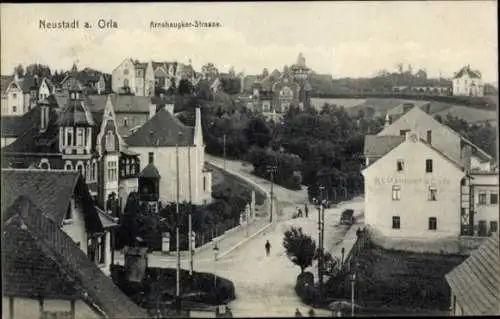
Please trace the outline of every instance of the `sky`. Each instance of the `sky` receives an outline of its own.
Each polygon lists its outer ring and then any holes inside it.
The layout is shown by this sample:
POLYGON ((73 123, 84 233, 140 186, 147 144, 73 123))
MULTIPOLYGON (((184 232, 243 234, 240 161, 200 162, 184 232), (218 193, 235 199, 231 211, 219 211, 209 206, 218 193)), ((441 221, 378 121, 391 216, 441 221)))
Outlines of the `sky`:
POLYGON ((53 69, 69 69, 76 60, 79 68, 88 67, 111 73, 126 57, 142 60, 175 61, 186 63, 190 60, 197 71, 205 63, 212 62, 224 73, 233 65, 236 72, 242 71, 246 74, 260 74, 264 68, 282 70, 284 65, 295 64, 299 52, 303 53, 307 65, 317 73, 330 74, 335 78, 346 77, 371 77, 381 70, 396 71, 400 62, 406 67, 410 64, 414 70, 424 68, 430 76, 452 77, 462 66, 467 65, 482 72, 484 81, 498 83, 497 9, 495 1, 465 1, 363 2, 238 2, 191 3, 37 4, 1 4, 0 18, 1 74, 11 74, 17 64, 45 63, 53 69), (167 21, 173 22, 194 20, 220 22, 220 28, 151 28, 149 23, 167 21), (48 22, 79 20, 80 29, 40 29, 40 19, 48 22), (118 28, 99 29, 96 22, 100 19, 116 21, 118 28), (82 27, 86 20, 94 26, 89 30, 82 27))

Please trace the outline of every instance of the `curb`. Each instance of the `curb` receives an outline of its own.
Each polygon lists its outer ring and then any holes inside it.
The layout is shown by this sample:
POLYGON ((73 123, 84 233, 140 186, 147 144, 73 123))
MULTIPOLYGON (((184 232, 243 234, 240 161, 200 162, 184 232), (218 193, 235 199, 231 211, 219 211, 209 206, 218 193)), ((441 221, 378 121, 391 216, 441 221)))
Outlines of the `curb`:
POLYGON ((220 254, 219 254, 218 258, 222 258, 241 246, 250 240, 259 235, 273 225, 272 223, 269 223, 250 236, 237 243, 226 251, 220 254))

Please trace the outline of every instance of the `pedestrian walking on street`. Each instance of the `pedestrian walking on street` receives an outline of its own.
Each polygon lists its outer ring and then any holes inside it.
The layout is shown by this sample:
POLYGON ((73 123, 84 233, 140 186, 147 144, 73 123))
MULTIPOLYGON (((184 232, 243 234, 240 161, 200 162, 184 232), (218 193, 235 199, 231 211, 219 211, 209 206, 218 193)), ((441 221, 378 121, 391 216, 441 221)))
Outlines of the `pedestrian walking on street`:
POLYGON ((295 315, 295 317, 302 317, 302 315, 298 308, 296 308, 295 315))
POLYGON ((299 207, 298 212, 299 217, 303 217, 303 214, 301 209, 299 207))
POLYGON ((305 217, 308 218, 308 214, 309 212, 307 204, 306 203, 304 209, 305 213, 305 217))
POLYGON ((266 255, 269 256, 270 252, 271 245, 268 240, 267 240, 265 245, 266 255))

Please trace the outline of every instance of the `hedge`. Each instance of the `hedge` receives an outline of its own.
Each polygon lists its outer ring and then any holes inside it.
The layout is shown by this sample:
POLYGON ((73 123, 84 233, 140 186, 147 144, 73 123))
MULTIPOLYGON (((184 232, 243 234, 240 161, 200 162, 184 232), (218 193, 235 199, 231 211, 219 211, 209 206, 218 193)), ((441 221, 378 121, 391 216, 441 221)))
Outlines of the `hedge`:
POLYGON ((310 272, 305 272, 298 275, 295 287, 295 292, 304 303, 309 304, 317 300, 318 292, 314 285, 314 275, 310 272))
MULTIPOLYGON (((111 265, 111 276, 115 284, 138 305, 144 308, 149 309, 156 307, 157 302, 158 303, 171 305, 175 296, 176 280, 176 268, 162 268, 148 267, 146 271, 146 277, 142 283, 131 283, 126 280, 124 266, 118 265, 111 265)), ((182 299, 183 301, 215 305, 227 303, 235 299, 235 288, 233 282, 225 278, 216 276, 216 284, 214 287, 214 275, 210 273, 197 272, 193 272, 193 277, 189 276, 189 271, 181 269, 180 274, 181 294, 190 294, 190 296, 182 299)))

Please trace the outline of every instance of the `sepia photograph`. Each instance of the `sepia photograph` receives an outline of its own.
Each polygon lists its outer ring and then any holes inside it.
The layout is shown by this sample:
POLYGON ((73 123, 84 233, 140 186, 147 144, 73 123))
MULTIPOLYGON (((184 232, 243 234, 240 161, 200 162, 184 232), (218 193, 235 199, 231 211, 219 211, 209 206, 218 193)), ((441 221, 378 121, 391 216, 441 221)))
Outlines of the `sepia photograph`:
POLYGON ((292 1, 286 2, 0 3, 1 119, 1 225, 2 319, 240 318, 261 317, 472 316, 500 315, 499 182, 498 111, 498 40, 497 1, 292 1))

